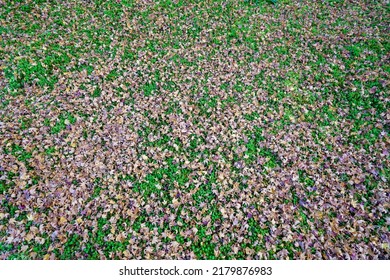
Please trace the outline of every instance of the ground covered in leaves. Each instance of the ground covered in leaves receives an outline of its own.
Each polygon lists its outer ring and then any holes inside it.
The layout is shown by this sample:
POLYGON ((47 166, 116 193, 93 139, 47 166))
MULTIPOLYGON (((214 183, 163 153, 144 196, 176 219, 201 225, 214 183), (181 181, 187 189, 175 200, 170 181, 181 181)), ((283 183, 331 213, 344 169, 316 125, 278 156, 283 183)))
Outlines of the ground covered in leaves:
POLYGON ((164 0, 61 1, 55 5, 50 1, 0 1, 0 259, 385 259, 389 258, 389 78, 389 1, 375 1, 323 0, 238 1, 164 0))

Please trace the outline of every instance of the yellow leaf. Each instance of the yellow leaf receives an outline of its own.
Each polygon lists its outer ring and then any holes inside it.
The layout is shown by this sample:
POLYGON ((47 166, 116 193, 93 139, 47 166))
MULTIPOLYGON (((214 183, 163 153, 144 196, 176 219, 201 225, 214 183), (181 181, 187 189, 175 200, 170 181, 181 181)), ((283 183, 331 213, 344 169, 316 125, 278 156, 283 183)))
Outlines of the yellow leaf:
POLYGON ((131 255, 130 252, 127 250, 126 249, 123 253, 126 258, 130 258, 131 255))
POLYGON ((59 221, 60 226, 61 225, 66 223, 67 222, 66 218, 62 216, 59 221))
POLYGON ((148 157, 146 155, 142 155, 141 158, 146 161, 147 159, 148 161, 148 157))
POLYGON ((173 207, 176 209, 180 204, 180 202, 175 198, 173 198, 172 201, 173 207))
POLYGON ((25 238, 26 241, 29 241, 33 239, 33 234, 29 233, 28 233, 25 238))

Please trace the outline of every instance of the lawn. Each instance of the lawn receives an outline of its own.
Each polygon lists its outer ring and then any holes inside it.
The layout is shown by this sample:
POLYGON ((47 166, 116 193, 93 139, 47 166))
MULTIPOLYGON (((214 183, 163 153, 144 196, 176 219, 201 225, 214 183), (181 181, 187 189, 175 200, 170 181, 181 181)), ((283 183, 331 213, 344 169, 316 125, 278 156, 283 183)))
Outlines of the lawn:
POLYGON ((389 181, 390 177, 389 43, 390 7, 389 1, 309 0, 161 0, 19 1, 0 1, 0 259, 365 259, 390 259, 389 181))

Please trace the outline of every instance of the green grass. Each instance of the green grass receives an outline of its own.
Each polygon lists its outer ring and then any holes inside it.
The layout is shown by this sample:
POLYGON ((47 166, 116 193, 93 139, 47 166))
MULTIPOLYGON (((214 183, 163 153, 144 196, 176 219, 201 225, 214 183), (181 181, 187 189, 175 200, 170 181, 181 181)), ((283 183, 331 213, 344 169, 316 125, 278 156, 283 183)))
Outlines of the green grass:
POLYGON ((67 125, 71 125, 75 123, 76 122, 76 118, 70 113, 65 113, 60 115, 59 115, 58 119, 55 124, 51 127, 51 133, 53 134, 57 134, 66 129, 67 125))
POLYGON ((201 1, 167 0, 153 2, 128 0, 86 1, 54 5, 49 1, 34 1, 7 1, 0 8, 0 46, 1 66, 0 112, 2 144, 0 174, 0 212, 7 215, 0 222, 0 256, 9 259, 41 259, 53 253, 56 259, 100 259, 103 255, 108 259, 122 259, 125 251, 138 251, 138 257, 147 258, 146 248, 151 249, 150 257, 213 259, 258 259, 341 257, 332 251, 320 248, 323 240, 351 256, 367 254, 368 243, 378 259, 387 252, 379 246, 387 229, 385 213, 378 210, 383 203, 383 189, 389 179, 387 148, 389 127, 386 123, 389 66, 385 62, 390 49, 383 20, 388 12, 385 6, 369 1, 363 4, 336 0, 311 2, 288 0, 201 1), (67 230, 56 228, 66 238, 60 243, 46 226, 61 212, 77 214, 68 221, 67 230), (10 220, 16 232, 29 232, 36 226, 45 242, 25 241, 23 235, 12 243, 8 242, 10 220), (359 230, 354 220, 361 220, 369 226, 364 237, 351 233, 359 230), (53 200, 57 203, 64 194, 75 203, 45 207, 53 200), (163 250, 178 242, 180 256, 163 250), (299 235, 299 242, 312 242, 305 247, 290 239, 299 235), (99 158, 107 170, 104 174, 96 164, 99 158), (232 225, 234 217, 240 217, 239 225, 232 225), (151 243, 147 236, 154 236, 159 242, 151 243), (29 211, 37 214, 34 220, 28 218, 29 211), (47 188, 48 184, 58 184, 58 189, 47 188), (118 234, 124 232, 126 237, 117 241, 118 234), (221 207, 230 212, 227 219, 221 207), (270 209, 278 214, 267 216, 270 209))

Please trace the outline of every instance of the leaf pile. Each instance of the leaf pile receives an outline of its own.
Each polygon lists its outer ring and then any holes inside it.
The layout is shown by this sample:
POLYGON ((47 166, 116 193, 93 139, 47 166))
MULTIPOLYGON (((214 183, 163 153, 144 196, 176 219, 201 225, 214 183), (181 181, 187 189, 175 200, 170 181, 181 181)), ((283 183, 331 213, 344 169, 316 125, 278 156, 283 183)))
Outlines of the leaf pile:
POLYGON ((64 1, 0 1, 0 259, 389 259, 389 127, 389 10, 387 1, 317 1, 279 0, 275 6, 266 1, 174 0, 148 1, 126 0, 64 1))

